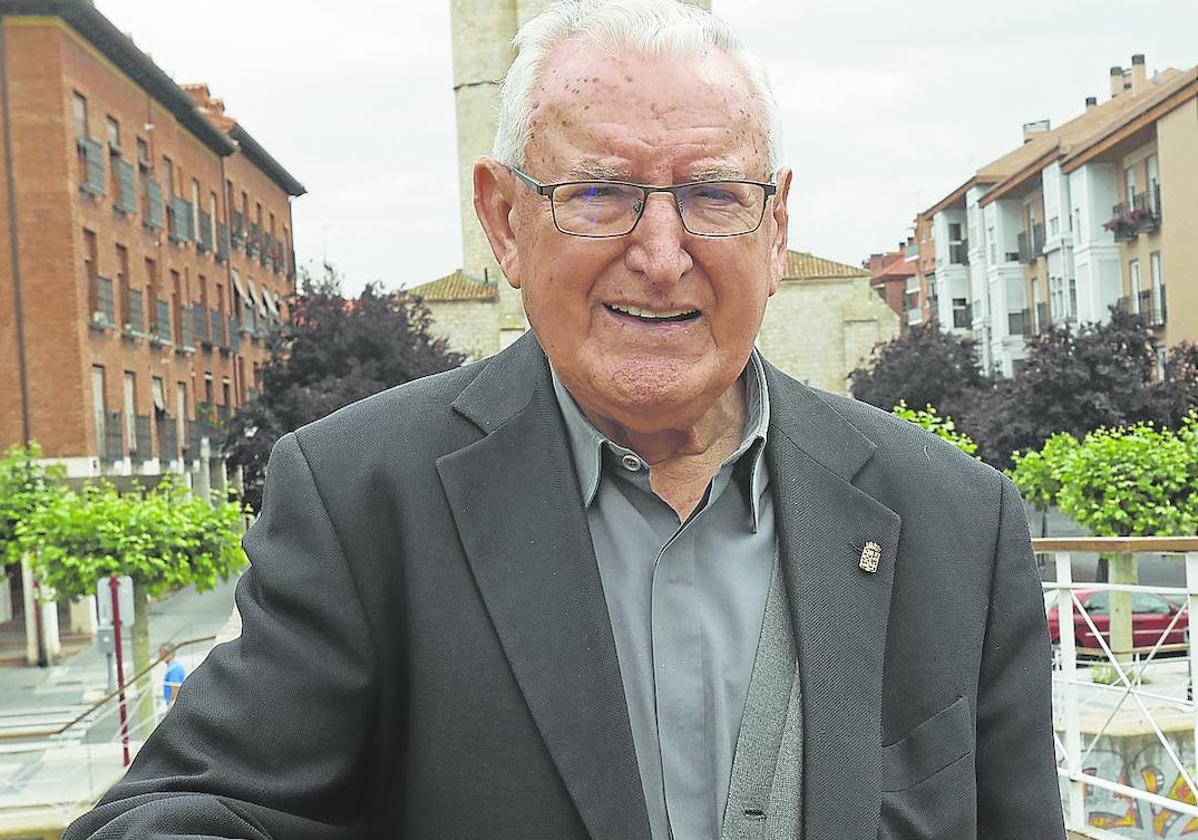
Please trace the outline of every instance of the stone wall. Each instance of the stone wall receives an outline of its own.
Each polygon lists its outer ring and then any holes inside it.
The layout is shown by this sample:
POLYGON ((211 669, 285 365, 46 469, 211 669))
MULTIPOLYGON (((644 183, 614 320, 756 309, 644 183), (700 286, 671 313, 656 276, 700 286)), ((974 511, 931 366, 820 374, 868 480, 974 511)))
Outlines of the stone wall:
POLYGON ((867 360, 876 344, 890 340, 899 334, 899 317, 870 287, 870 277, 863 277, 847 278, 783 281, 779 290, 769 302, 758 339, 758 345, 765 357, 782 370, 800 381, 831 392, 848 394, 848 374, 867 360))
POLYGON ((498 308, 493 301, 444 301, 440 302, 426 302, 433 319, 430 330, 433 335, 446 338, 451 349, 468 355, 467 362, 481 359, 494 354, 500 349, 499 337, 498 308))

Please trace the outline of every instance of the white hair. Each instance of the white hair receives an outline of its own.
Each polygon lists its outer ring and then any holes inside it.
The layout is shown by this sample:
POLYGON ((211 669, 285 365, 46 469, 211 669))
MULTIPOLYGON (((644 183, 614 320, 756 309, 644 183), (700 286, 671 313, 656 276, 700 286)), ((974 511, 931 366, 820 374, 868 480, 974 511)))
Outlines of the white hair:
POLYGON ((574 37, 613 52, 629 52, 647 55, 669 55, 681 58, 699 58, 712 49, 720 49, 741 65, 765 123, 769 169, 772 174, 779 168, 782 142, 780 117, 770 84, 761 62, 745 49, 730 25, 701 8, 676 0, 557 0, 522 26, 512 42, 517 54, 500 88, 497 130, 492 153, 495 159, 510 165, 522 166, 530 133, 533 108, 532 95, 544 61, 555 46, 574 37))

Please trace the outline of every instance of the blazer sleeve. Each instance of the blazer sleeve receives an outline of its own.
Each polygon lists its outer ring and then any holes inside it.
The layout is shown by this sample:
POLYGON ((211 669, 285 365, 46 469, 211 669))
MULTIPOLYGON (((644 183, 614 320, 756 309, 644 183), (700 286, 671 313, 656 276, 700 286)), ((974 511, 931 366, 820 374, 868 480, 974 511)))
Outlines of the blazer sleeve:
POLYGON ((1005 475, 1001 480, 999 530, 996 541, 991 592, 982 658, 977 709, 977 752, 976 756, 978 840, 1064 840, 1065 835, 1056 766, 1052 719, 1051 652, 1040 577, 1033 555, 1025 513, 1018 491, 1005 475))
POLYGON ((266 474, 263 510, 242 541, 251 565, 237 585, 236 600, 244 628, 239 639, 216 647, 183 686, 174 707, 143 746, 124 779, 67 829, 63 840, 165 840, 169 838, 238 838, 242 840, 357 840, 368 836, 365 777, 377 696, 376 655, 355 582, 313 476, 295 435, 287 434, 273 448, 266 474))

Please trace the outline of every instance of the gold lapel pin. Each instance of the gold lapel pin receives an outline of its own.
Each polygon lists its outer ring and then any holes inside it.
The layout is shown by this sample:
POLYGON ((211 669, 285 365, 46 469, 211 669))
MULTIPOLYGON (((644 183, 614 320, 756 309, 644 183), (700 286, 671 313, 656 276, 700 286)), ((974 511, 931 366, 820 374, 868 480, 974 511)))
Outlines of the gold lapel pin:
POLYGON ((881 557, 881 549, 880 545, 872 541, 868 541, 865 545, 861 553, 859 567, 863 570, 869 573, 876 573, 881 557))

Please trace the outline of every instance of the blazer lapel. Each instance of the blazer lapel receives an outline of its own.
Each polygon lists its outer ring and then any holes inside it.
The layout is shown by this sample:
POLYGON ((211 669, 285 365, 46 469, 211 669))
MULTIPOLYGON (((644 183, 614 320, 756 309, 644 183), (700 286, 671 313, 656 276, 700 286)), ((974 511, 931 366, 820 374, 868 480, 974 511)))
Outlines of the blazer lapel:
POLYGON ((650 830, 635 754, 624 692, 608 613, 563 422, 553 395, 546 360, 531 333, 489 363, 453 406, 487 433, 482 439, 436 461, 474 577, 526 702, 585 825, 594 840, 649 840, 650 830))
POLYGON ((803 714, 802 802, 804 837, 815 839, 874 840, 878 830, 882 765, 881 738, 882 681, 889 606, 901 522, 897 514, 850 483, 853 477, 870 458, 875 446, 814 392, 767 366, 772 419, 766 450, 776 510, 780 556, 795 624, 803 714), (874 573, 859 567, 867 541, 880 546, 880 561, 874 573))

